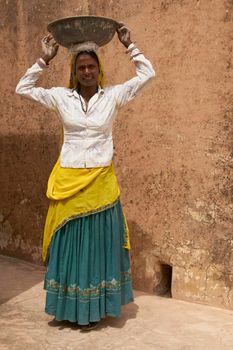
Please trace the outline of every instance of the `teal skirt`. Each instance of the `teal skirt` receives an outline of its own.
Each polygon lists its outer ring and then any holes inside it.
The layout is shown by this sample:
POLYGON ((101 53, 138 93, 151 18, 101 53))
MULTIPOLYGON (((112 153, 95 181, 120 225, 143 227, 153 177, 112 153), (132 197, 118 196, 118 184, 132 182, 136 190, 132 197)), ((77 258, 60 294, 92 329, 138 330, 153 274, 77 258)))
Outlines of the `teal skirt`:
POLYGON ((114 206, 103 211, 87 216, 76 218, 68 222, 55 233, 50 246, 47 270, 44 286, 46 292, 46 302, 45 311, 49 314, 55 316, 56 320, 68 320, 83 325, 98 321, 106 316, 118 317, 121 313, 121 306, 133 301, 132 284, 129 255, 129 251, 123 247, 125 240, 125 230, 124 219, 120 201, 118 201, 114 206))

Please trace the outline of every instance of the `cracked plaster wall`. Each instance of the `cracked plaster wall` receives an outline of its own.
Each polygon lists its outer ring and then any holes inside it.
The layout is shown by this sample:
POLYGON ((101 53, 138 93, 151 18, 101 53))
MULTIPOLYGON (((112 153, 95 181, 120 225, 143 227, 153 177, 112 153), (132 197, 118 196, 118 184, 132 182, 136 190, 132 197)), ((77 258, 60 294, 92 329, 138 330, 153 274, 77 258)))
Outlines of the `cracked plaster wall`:
MULTIPOLYGON (((141 49, 152 61, 157 71, 157 77, 144 93, 120 112, 114 131, 116 152, 114 161, 122 192, 121 196, 131 233, 132 247, 132 262, 135 287, 154 293, 162 282, 161 263, 172 266, 172 297, 206 303, 231 309, 233 305, 233 257, 232 252, 233 240, 232 231, 233 195, 232 172, 233 101, 232 90, 232 40, 233 2, 229 0, 150 0, 143 4, 139 0, 131 1, 81 1, 78 7, 75 1, 68 2, 53 0, 48 3, 43 1, 0 1, 3 12, 1 19, 1 44, 5 49, 1 57, 1 95, 4 100, 1 110, 3 124, 1 128, 1 171, 5 176, 1 177, 0 246, 2 252, 35 261, 40 262, 40 250, 44 220, 48 203, 45 198, 46 182, 59 150, 60 125, 55 115, 14 95, 14 88, 18 79, 40 53, 40 39, 44 34, 47 23, 55 18, 75 14, 93 14, 109 16, 123 21, 132 28, 133 38, 141 49)), ((107 73, 107 84, 115 84, 131 77, 135 70, 115 37, 100 53, 107 73)), ((42 80, 43 86, 65 85, 68 77, 66 52, 62 48, 58 57, 42 80)))

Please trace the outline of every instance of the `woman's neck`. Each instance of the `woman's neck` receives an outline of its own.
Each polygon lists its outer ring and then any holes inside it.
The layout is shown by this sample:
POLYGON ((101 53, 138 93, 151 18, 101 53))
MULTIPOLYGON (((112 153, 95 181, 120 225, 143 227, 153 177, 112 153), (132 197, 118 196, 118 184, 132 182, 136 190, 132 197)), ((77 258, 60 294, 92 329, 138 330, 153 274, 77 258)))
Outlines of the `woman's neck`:
POLYGON ((77 90, 79 94, 83 97, 86 102, 88 103, 91 98, 98 90, 98 86, 93 86, 87 87, 83 86, 79 86, 77 90))

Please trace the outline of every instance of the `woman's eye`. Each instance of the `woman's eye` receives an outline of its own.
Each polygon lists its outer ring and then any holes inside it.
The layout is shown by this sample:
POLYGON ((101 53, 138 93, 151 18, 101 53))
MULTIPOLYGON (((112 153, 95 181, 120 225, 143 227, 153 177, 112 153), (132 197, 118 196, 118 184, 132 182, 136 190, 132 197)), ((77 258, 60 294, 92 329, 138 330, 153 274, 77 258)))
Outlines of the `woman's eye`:
POLYGON ((95 66, 93 65, 89 66, 81 66, 78 68, 80 71, 84 71, 86 69, 90 70, 94 70, 95 68, 95 66))

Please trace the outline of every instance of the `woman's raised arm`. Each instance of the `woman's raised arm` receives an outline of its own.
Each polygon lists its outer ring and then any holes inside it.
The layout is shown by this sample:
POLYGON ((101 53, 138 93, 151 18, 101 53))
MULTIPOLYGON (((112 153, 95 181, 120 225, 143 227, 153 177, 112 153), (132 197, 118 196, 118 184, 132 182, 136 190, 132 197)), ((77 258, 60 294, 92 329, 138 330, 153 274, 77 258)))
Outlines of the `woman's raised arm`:
POLYGON ((48 67, 48 63, 57 55, 58 45, 53 38, 51 33, 43 38, 41 42, 42 48, 42 53, 41 58, 39 58, 35 64, 27 70, 26 74, 22 77, 16 87, 16 93, 22 96, 26 97, 35 101, 50 109, 56 109, 56 103, 55 94, 56 88, 49 89, 45 89, 40 87, 36 87, 36 83, 45 68, 48 67))
POLYGON ((151 63, 136 46, 131 40, 131 33, 129 29, 125 25, 121 23, 119 28, 117 29, 118 37, 122 44, 127 48, 126 52, 131 55, 130 59, 134 62, 136 70, 136 76, 122 84, 117 85, 113 88, 113 92, 116 98, 116 101, 119 107, 123 106, 134 98, 142 88, 148 84, 151 79, 155 76, 155 72, 153 68, 151 63))

